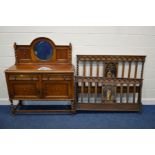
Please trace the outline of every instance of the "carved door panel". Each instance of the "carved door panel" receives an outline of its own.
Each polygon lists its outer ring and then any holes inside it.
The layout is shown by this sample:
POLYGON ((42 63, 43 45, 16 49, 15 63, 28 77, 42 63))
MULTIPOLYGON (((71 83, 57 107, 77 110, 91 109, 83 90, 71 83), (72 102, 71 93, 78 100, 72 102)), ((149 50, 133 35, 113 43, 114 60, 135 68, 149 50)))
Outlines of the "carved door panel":
POLYGON ((29 74, 21 73, 19 74, 10 74, 8 77, 9 90, 9 94, 11 99, 35 99, 40 98, 39 83, 38 79, 38 75, 36 74, 29 74))
POLYGON ((10 94, 12 99, 35 99, 40 98, 40 93, 38 85, 38 82, 36 81, 28 81, 24 80, 26 81, 10 81, 10 87, 11 85, 10 94))
POLYGON ((52 80, 50 81, 43 81, 42 85, 43 89, 43 98, 50 99, 69 99, 71 95, 71 85, 70 81, 58 81, 52 80))
POLYGON ((44 74, 42 80, 42 91, 43 89, 42 94, 44 99, 59 99, 57 100, 66 99, 72 99, 73 97, 73 75, 63 74, 44 74))

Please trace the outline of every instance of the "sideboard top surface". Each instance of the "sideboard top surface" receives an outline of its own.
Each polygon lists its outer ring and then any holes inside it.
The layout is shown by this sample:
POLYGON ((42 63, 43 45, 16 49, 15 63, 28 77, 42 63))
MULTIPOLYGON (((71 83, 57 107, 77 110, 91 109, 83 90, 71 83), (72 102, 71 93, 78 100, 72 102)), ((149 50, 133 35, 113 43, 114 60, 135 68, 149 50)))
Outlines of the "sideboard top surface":
POLYGON ((20 72, 31 73, 29 72, 34 73, 74 73, 74 66, 69 64, 63 64, 65 65, 59 64, 55 64, 51 65, 14 65, 7 69, 6 72, 6 73, 13 72, 17 72, 15 73, 19 72, 20 74, 20 72), (38 69, 42 67, 47 67, 51 69, 49 70, 40 70, 38 69))

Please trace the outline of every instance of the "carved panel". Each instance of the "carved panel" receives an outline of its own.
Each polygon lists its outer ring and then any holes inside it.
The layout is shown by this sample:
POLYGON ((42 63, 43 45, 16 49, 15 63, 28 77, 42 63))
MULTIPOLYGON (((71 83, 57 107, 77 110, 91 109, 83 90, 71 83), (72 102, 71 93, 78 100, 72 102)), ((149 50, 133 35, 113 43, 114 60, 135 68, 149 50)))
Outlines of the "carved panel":
POLYGON ((135 61, 144 62, 145 60, 145 56, 128 55, 77 55, 77 60, 80 61, 88 60, 91 61, 99 60, 104 61, 135 61))
POLYGON ((68 50, 66 49, 58 49, 55 51, 57 51, 56 55, 56 59, 68 59, 68 50))
POLYGON ((31 98, 33 99, 38 98, 39 94, 38 89, 38 83, 35 81, 12 81, 10 82, 11 86, 11 92, 12 98, 17 99, 15 98, 20 99, 18 98, 22 99, 24 98, 27 99, 31 98))
POLYGON ((58 81, 60 82, 54 81, 47 81, 45 82, 44 83, 44 91, 43 93, 45 98, 60 98, 58 99, 64 98, 62 99, 66 98, 69 98, 70 94, 69 90, 70 88, 70 83, 66 81, 58 81))
POLYGON ((16 59, 16 63, 20 63, 29 62, 31 61, 31 58, 29 46, 24 46, 16 45, 15 54, 16 59))
POLYGON ((115 85, 111 85, 107 84, 108 85, 103 85, 103 102, 110 103, 114 103, 115 102, 116 92, 116 86, 115 85))
POLYGON ((115 78, 117 75, 117 64, 115 63, 113 63, 109 62, 111 63, 106 63, 105 66, 105 77, 110 78, 115 78))

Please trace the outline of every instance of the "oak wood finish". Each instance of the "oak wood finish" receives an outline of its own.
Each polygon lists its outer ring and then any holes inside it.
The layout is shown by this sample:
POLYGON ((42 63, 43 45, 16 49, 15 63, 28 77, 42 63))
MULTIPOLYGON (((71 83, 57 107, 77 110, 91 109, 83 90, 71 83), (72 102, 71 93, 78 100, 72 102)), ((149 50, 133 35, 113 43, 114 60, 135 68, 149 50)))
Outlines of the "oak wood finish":
POLYGON ((77 109, 80 110, 85 110, 106 111, 140 111, 141 107, 142 88, 143 80, 143 72, 144 68, 145 56, 129 55, 77 55, 77 67, 75 80, 76 84, 76 95, 77 95, 76 99, 77 109), (96 75, 92 75, 92 71, 94 67, 96 67, 96 75), (83 73, 81 74, 80 70, 80 64, 85 64, 81 67, 83 67, 83 73), (86 74, 86 68, 88 69, 89 73, 86 74), (91 65, 86 67, 85 63, 91 65), (134 75, 131 77, 132 70, 134 75), (98 72, 102 69, 102 73, 98 72), (120 75, 118 75, 118 71, 120 71, 120 75), (139 70, 139 78, 138 75, 138 68, 139 70), (125 77, 125 70, 127 74, 125 77), (101 67, 99 63, 103 65, 101 67), (96 66, 93 66, 94 63, 96 66))
POLYGON ((33 112, 33 113, 38 112, 70 112, 74 113, 76 111, 74 103, 74 67, 72 64, 72 49, 71 44, 67 46, 68 45, 56 45, 51 39, 41 37, 41 38, 34 39, 30 45, 20 45, 14 44, 15 56, 16 60, 14 65, 5 70, 7 85, 8 87, 9 99, 13 108, 12 109, 13 113, 22 113, 22 112, 26 113, 33 112), (45 101, 56 100, 66 100, 71 101, 71 108, 68 110, 41 110, 19 110, 18 107, 22 102, 24 100, 35 100, 37 101, 41 100, 45 101), (43 61, 37 58, 34 53, 33 48, 38 41, 46 41, 52 45, 53 49, 53 56, 49 59, 47 61, 43 61), (19 100, 18 106, 13 106, 13 100, 19 100), (52 70, 37 70, 41 67, 47 67, 52 70))

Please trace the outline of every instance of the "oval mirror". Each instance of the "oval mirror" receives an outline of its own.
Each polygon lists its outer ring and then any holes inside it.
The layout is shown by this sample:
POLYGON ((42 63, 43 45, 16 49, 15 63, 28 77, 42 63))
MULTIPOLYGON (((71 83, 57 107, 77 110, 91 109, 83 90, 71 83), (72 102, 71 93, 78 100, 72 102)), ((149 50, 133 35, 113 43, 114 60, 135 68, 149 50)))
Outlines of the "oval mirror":
POLYGON ((41 60, 46 60, 50 59, 53 53, 53 48, 51 44, 49 42, 45 41, 41 41, 37 42, 34 46, 34 52, 37 57, 41 60))

